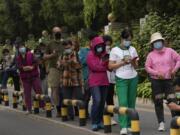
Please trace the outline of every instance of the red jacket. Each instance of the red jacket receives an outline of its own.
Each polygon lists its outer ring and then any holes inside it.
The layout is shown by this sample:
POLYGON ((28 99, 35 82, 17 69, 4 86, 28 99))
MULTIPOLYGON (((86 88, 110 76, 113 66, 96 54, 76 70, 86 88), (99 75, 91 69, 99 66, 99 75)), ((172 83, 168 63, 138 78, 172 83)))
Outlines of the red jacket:
MULTIPOLYGON (((109 84, 108 78, 107 75, 108 63, 103 61, 101 57, 102 56, 97 56, 95 53, 94 49, 96 45, 97 45, 101 42, 104 42, 102 41, 104 40, 99 37, 95 37, 91 43, 91 49, 89 53, 88 54, 87 59, 87 63, 89 71, 89 76, 88 80, 89 84, 90 87, 99 86, 108 86, 109 84)), ((101 54, 104 55, 106 54, 101 54)))
POLYGON ((35 77, 39 77, 39 74, 38 67, 35 60, 34 61, 34 57, 33 55, 29 50, 27 53, 26 51, 25 58, 24 60, 21 54, 19 54, 19 56, 17 58, 18 67, 20 72, 20 75, 21 79, 31 79, 35 77), (23 66, 33 66, 34 64, 34 69, 31 71, 25 71, 23 70, 23 66))

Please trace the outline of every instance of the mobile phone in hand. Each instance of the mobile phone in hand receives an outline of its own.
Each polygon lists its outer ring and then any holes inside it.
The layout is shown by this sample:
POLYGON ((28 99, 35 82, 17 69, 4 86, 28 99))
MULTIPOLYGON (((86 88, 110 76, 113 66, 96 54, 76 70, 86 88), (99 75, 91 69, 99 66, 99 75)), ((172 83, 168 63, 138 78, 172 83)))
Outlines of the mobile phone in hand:
POLYGON ((101 60, 105 61, 109 60, 109 54, 107 54, 101 58, 103 59, 101 60))

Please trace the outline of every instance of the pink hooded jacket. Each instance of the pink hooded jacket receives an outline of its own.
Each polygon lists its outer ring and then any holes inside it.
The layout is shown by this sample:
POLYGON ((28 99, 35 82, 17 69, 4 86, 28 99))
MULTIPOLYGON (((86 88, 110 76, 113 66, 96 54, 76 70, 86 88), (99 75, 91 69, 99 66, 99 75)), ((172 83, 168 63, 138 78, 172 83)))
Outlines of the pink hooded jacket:
POLYGON ((101 56, 105 55, 105 53, 100 56, 98 56, 96 55, 94 49, 95 51, 95 47, 99 44, 104 43, 103 38, 99 36, 97 37, 95 37, 91 42, 91 49, 89 53, 88 54, 87 59, 87 63, 89 70, 89 76, 88 80, 89 84, 90 87, 99 86, 108 86, 109 84, 108 78, 107 75, 108 63, 103 61, 102 62, 101 56))

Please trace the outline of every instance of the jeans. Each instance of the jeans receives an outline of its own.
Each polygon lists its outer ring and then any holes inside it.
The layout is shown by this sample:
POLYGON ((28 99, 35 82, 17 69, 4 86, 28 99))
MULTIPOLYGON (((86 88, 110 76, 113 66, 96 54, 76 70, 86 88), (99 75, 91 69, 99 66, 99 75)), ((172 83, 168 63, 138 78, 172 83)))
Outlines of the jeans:
POLYGON ((7 88, 7 82, 9 77, 12 77, 14 86, 14 90, 19 91, 20 91, 20 79, 18 74, 16 70, 6 70, 8 71, 3 71, 2 74, 2 88, 5 89, 7 88))
POLYGON ((93 101, 91 113, 92 124, 97 124, 101 123, 103 119, 103 115, 105 103, 108 90, 108 86, 94 86, 96 87, 92 87, 90 88, 93 101))

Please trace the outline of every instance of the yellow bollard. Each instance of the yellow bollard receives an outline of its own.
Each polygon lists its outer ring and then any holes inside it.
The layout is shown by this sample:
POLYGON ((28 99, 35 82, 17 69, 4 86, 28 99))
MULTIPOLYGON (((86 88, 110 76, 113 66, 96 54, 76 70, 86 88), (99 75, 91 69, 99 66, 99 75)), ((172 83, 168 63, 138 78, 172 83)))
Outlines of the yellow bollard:
POLYGON ((9 101, 8 92, 6 90, 4 93, 4 100, 5 106, 9 106, 9 101))
POLYGON ((17 102, 17 95, 14 91, 13 94, 13 108, 16 109, 18 107, 17 102))
POLYGON ((52 108, 51 103, 50 97, 48 97, 47 96, 45 105, 46 111, 46 117, 50 118, 51 116, 52 118, 52 113, 51 106, 52 108))
POLYGON ((85 108, 80 108, 79 111, 79 125, 81 126, 85 126, 86 124, 86 112, 85 108))
POLYGON ((67 106, 63 105, 61 108, 61 113, 62 121, 67 121, 68 120, 67 116, 68 118, 68 113, 67 106))
POLYGON ((39 114, 39 101, 36 97, 35 95, 33 103, 34 110, 34 114, 39 114))
POLYGON ((109 114, 105 113, 103 117, 104 127, 104 133, 111 133, 112 132, 111 125, 111 116, 109 114))
POLYGON ((3 98, 3 94, 1 90, 0 91, 0 104, 2 104, 3 98))

